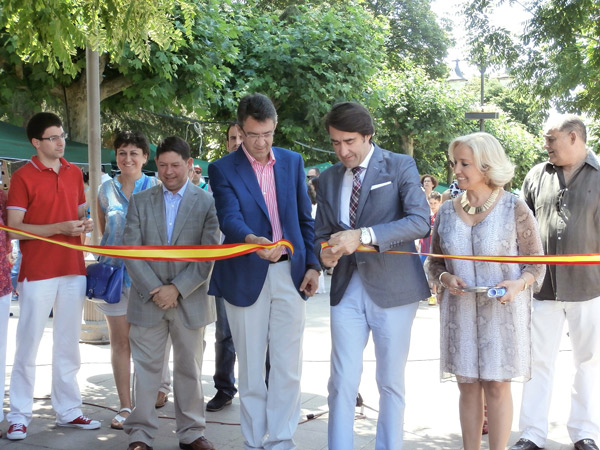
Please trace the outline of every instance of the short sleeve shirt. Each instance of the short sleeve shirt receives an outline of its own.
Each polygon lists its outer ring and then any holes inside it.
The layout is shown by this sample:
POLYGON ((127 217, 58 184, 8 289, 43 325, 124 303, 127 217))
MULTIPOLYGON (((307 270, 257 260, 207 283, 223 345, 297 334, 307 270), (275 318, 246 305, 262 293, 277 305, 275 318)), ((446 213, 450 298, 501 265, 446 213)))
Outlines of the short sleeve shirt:
MULTIPOLYGON (((78 209, 86 203, 82 173, 78 167, 67 162, 64 158, 60 159, 60 168, 58 173, 42 164, 36 155, 29 162, 15 172, 11 179, 7 205, 7 209, 19 210, 25 212, 23 223, 39 225, 56 223, 78 219, 78 209)), ((38 240, 32 239, 20 241, 22 260, 18 280, 35 281, 70 275, 86 275, 83 254, 79 251, 38 240)), ((81 236, 51 235, 50 239, 81 245, 81 236)))

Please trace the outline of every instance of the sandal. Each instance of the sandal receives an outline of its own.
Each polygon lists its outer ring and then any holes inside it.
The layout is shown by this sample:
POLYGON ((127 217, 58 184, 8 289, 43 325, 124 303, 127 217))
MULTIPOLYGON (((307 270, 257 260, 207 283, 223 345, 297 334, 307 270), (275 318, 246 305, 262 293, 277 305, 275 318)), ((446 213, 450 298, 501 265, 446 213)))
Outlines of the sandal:
POLYGON ((132 412, 133 411, 129 408, 121 408, 118 412, 118 414, 112 419, 111 423, 111 427, 112 429, 123 430, 123 424, 127 418, 132 412), (124 412, 128 413, 128 416, 124 417, 120 414, 124 412))

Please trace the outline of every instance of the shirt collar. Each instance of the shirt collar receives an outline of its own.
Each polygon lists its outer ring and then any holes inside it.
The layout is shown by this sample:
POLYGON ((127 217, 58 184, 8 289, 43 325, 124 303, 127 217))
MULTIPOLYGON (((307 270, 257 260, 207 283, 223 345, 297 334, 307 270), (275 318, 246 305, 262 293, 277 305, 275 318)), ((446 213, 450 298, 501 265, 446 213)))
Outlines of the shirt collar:
MULTIPOLYGON (((600 171, 600 162, 598 161, 598 157, 591 151, 589 150, 588 149, 586 158, 583 165, 587 164, 594 168, 595 169, 600 171)), ((546 164, 546 169, 550 169, 556 172, 557 167, 561 167, 553 164, 549 161, 547 161, 546 164)))
MULTIPOLYGON (((241 146, 246 156, 251 164, 251 165, 262 164, 259 162, 248 152, 243 143, 242 142, 241 146)), ((266 165, 271 165, 275 164, 276 161, 272 147, 271 148, 269 154, 269 160, 266 165)))
POLYGON ((173 193, 167 189, 165 187, 163 183, 162 185, 163 195, 170 194, 174 195, 178 195, 181 197, 183 197, 189 183, 190 183, 189 178, 184 185, 180 188, 180 190, 175 193, 173 193))
MULTIPOLYGON (((37 155, 33 155, 30 161, 35 168, 40 171, 48 170, 52 170, 52 169, 45 166, 41 161, 37 155)), ((61 167, 69 168, 70 167, 70 163, 62 157, 59 157, 60 161, 61 167)))

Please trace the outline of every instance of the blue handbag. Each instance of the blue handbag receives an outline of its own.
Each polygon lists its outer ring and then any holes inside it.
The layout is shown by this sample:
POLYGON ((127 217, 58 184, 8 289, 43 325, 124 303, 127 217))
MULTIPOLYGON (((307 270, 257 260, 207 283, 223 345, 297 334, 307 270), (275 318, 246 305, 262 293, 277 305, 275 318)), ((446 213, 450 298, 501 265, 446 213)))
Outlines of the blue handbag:
POLYGON ((120 302, 121 297, 123 278, 125 267, 123 263, 121 266, 113 266, 103 263, 94 263, 87 266, 87 275, 86 296, 91 299, 99 299, 111 304, 120 302))

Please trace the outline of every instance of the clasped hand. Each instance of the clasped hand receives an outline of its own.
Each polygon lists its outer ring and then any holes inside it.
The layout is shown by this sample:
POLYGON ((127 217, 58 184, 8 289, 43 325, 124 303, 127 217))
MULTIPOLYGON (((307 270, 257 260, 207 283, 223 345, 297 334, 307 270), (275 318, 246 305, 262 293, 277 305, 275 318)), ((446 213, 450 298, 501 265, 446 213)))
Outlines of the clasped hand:
POLYGON ((335 267, 342 256, 352 254, 357 250, 360 245, 360 240, 361 230, 345 230, 333 234, 327 242, 329 246, 322 250, 321 255, 321 260, 326 267, 335 267))
POLYGON ((174 308, 178 306, 178 301, 179 291, 174 285, 170 284, 171 285, 163 285, 156 288, 149 292, 152 296, 152 301, 160 308, 164 310, 171 308, 174 308))

